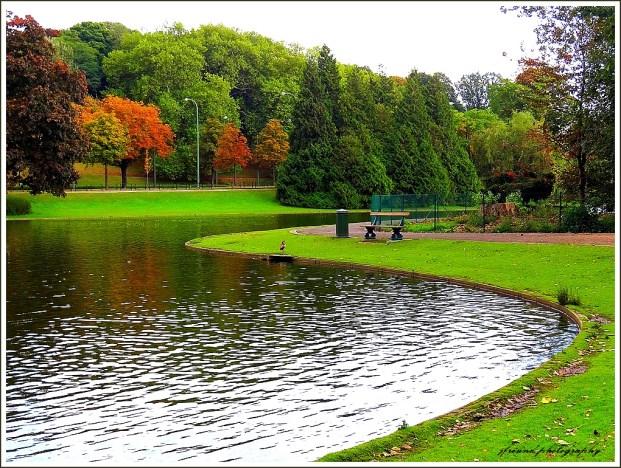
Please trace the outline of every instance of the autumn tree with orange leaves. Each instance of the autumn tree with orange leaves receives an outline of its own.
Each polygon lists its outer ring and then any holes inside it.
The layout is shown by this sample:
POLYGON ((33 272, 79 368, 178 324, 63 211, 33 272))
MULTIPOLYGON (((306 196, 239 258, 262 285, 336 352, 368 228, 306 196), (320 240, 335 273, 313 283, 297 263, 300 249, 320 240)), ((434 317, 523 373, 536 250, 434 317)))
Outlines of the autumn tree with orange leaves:
POLYGON ((105 179, 104 188, 108 189, 108 165, 116 165, 126 157, 130 142, 128 130, 113 112, 107 112, 101 108, 100 102, 87 96, 84 106, 77 106, 79 111, 79 123, 88 140, 88 152, 84 162, 88 164, 103 164, 105 169, 105 179))
MULTIPOLYGON (((288 136, 279 120, 271 119, 261 131, 257 138, 257 143, 255 147, 253 161, 258 168, 270 169, 272 172, 272 177, 275 184, 275 167, 285 161, 289 150, 289 145, 288 136)), ((257 180, 258 178, 258 169, 257 171, 257 180)))
POLYGON ((252 154, 247 144, 247 139, 236 126, 230 123, 225 126, 219 139, 213 163, 215 168, 219 170, 225 170, 233 167, 234 171, 234 185, 236 185, 236 172, 237 166, 246 167, 252 158, 252 154))
POLYGON ((124 98, 109 95, 100 102, 101 109, 105 112, 112 113, 126 127, 129 137, 129 146, 127 151, 115 164, 121 168, 122 188, 126 188, 127 182, 127 167, 135 160, 143 158, 146 173, 150 170, 153 154, 163 157, 168 157, 173 151, 172 143, 174 138, 174 134, 170 126, 162 122, 159 109, 153 105, 147 105, 124 98))

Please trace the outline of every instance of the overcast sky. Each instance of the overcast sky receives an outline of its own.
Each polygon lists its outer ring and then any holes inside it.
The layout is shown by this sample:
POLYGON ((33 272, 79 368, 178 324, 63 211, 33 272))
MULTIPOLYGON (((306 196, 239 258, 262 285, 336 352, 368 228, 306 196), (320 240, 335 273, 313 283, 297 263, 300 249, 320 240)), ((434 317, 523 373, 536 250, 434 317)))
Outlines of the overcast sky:
POLYGON ((144 32, 156 30, 167 24, 181 22, 188 30, 203 24, 222 24, 244 31, 254 31, 278 41, 297 43, 307 48, 325 43, 329 46, 337 60, 343 63, 366 65, 376 71, 381 63, 386 74, 405 76, 413 68, 430 73, 442 71, 455 81, 465 73, 493 71, 512 79, 518 71, 517 60, 522 56, 536 53, 534 27, 536 20, 500 13, 501 2, 214 2, 60 2, 8 1, 3 3, 3 8, 21 16, 31 14, 43 27, 63 29, 82 21, 114 21, 144 32))

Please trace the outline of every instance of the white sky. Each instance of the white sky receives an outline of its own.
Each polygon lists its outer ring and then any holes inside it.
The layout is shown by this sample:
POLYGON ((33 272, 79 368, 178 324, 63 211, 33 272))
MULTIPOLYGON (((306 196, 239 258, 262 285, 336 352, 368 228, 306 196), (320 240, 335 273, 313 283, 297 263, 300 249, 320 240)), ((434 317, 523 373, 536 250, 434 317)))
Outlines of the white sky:
POLYGON ((441 70, 456 82, 464 73, 494 71, 508 78, 513 78, 518 70, 517 60, 524 55, 536 53, 534 27, 536 20, 500 13, 501 2, 218 2, 69 2, 5 1, 2 8, 22 16, 30 13, 43 27, 63 29, 82 21, 115 21, 145 33, 179 21, 189 30, 203 24, 222 24, 244 31, 254 31, 278 41, 297 43, 306 48, 326 43, 339 63, 366 65, 375 71, 381 63, 386 74, 406 76, 412 68, 431 73, 441 70), (520 52, 523 45, 526 52, 520 52))

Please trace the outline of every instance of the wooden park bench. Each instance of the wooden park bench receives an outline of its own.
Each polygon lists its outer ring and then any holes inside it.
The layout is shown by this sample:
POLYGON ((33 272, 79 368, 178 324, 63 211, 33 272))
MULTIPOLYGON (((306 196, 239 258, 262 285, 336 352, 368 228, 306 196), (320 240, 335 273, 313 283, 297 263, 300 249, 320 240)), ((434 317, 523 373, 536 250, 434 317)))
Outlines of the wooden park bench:
POLYGON ((376 232, 382 225, 381 223, 384 218, 399 218, 399 224, 393 225, 388 225, 392 230, 391 240, 402 240, 403 238, 401 231, 405 223, 405 218, 410 215, 410 212, 389 212, 387 211, 383 212, 370 212, 371 224, 364 225, 367 231, 364 236, 367 240, 376 238, 376 232))

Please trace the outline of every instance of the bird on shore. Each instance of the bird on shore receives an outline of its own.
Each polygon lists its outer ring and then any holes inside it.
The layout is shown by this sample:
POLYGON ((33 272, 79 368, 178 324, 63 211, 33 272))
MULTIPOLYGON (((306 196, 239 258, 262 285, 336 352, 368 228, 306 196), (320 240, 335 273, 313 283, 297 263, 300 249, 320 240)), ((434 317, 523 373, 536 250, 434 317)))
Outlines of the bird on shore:
POLYGON ((286 246, 286 244, 284 240, 283 240, 280 245, 280 252, 283 253, 284 253, 286 246))

